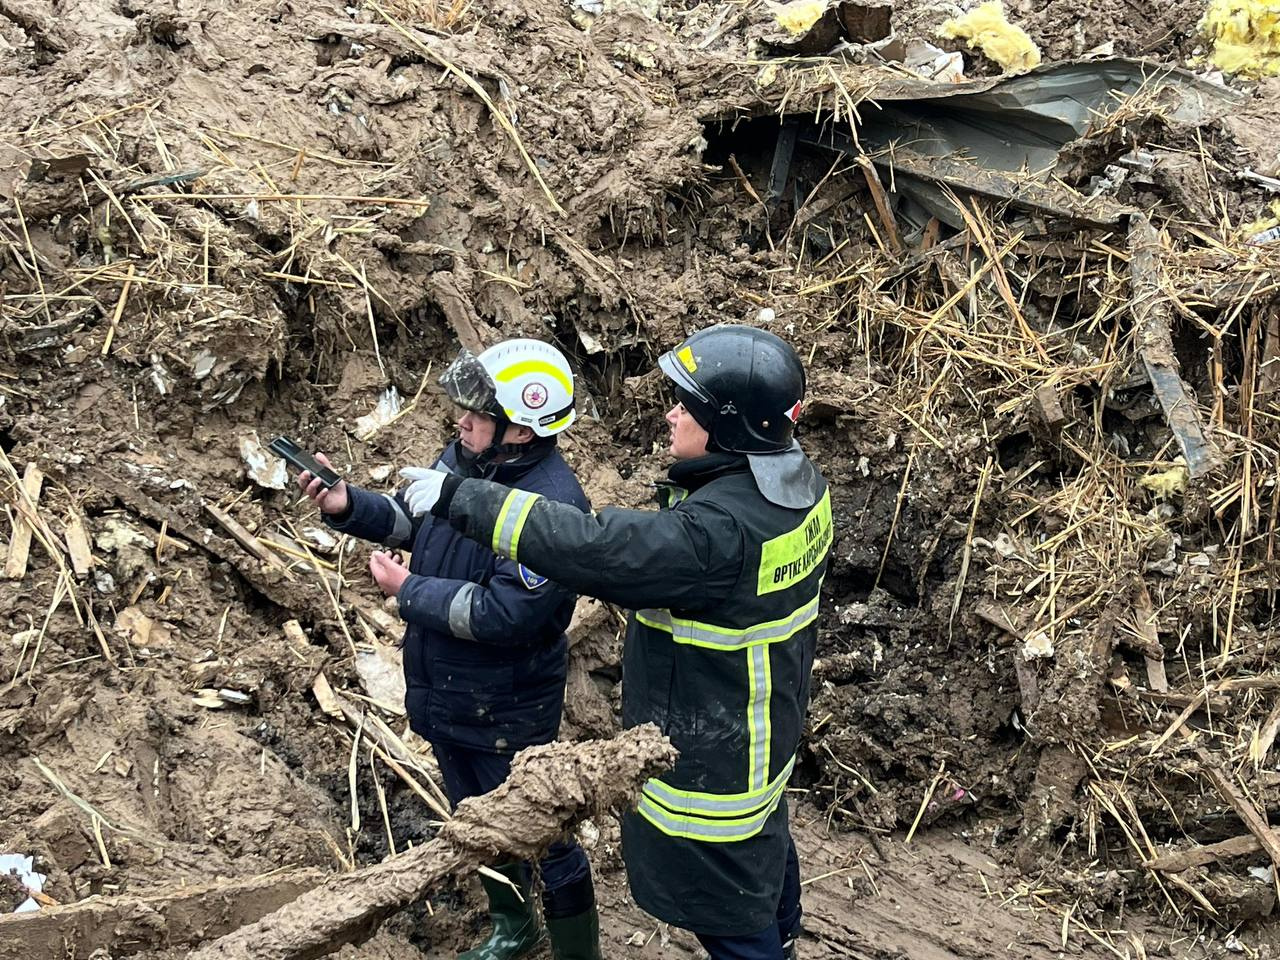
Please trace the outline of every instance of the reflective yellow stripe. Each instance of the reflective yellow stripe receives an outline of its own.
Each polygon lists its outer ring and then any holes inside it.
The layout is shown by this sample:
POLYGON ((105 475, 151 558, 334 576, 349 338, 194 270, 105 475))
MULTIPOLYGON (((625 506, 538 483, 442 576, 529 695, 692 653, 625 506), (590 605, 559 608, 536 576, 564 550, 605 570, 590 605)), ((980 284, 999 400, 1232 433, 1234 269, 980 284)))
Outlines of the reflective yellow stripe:
POLYGON ((770 694, 769 669, 770 654, 767 645, 756 645, 746 650, 749 696, 747 710, 749 737, 748 785, 750 790, 763 790, 768 776, 768 718, 770 694))
POLYGON ((542 429, 552 432, 559 430, 563 426, 573 417, 573 411, 559 419, 547 425, 542 429))
POLYGON ((572 383, 566 373, 545 360, 537 359, 528 359, 512 365, 502 370, 496 374, 495 379, 501 382, 508 382, 526 374, 542 374, 554 380, 561 385, 568 395, 572 395, 573 391, 572 383))
POLYGON ((784 641, 812 623, 817 618, 820 595, 816 593, 813 598, 791 614, 777 620, 742 628, 731 628, 675 617, 667 610, 640 610, 635 613, 637 621, 651 628, 670 633, 676 643, 728 651, 737 650, 755 645, 784 641))
POLYGON ((495 553, 515 559, 519 539, 529 512, 539 495, 512 489, 505 499, 496 519, 492 537, 492 548, 495 553))
POLYGON ((509 554, 512 560, 518 560, 518 547, 520 538, 530 512, 538 497, 532 494, 520 507, 509 547, 509 554))
POLYGON ((661 832, 667 835, 706 842, 735 842, 748 839, 760 832, 776 809, 783 795, 779 790, 766 808, 749 816, 737 818, 709 818, 673 814, 646 797, 642 797, 637 809, 641 816, 661 832))
POLYGON ((758 596, 786 589, 802 581, 812 573, 826 556, 833 540, 833 526, 829 490, 809 513, 801 524, 792 530, 762 544, 757 586, 758 596))
POLYGON ((742 816, 754 813, 772 801, 785 787, 794 768, 795 759, 793 756, 776 778, 761 790, 754 789, 734 794, 723 794, 683 791, 670 786, 657 777, 646 782, 643 788, 643 795, 664 806, 673 813, 717 817, 742 816))

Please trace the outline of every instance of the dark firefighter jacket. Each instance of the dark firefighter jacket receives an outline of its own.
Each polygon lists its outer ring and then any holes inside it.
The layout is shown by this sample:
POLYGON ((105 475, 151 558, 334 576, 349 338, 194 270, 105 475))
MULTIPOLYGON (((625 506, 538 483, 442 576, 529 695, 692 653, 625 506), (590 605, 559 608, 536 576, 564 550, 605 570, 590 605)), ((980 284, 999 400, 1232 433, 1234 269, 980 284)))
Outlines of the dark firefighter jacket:
MULTIPOLYGON (((407 624, 404 639, 406 706, 412 729, 427 740, 489 752, 507 753, 555 739, 560 724, 567 667, 566 632, 577 598, 570 590, 460 534, 447 523, 430 516, 411 518, 400 492, 395 495, 373 493, 348 485, 352 507, 342 519, 326 518, 334 529, 393 547, 411 548, 410 575, 398 594, 399 613, 407 624)), ((580 516, 589 507, 582 489, 554 445, 536 447, 521 459, 491 466, 487 473, 493 480, 562 504, 580 516)), ((445 451, 435 467, 452 472, 459 471, 455 440, 445 451)))
POLYGON ((823 481, 811 509, 784 509, 759 494, 745 458, 716 454, 677 464, 659 493, 665 508, 655 512, 607 508, 588 516, 525 492, 475 480, 448 481, 438 510, 461 530, 574 590, 631 608, 623 668, 624 725, 655 722, 681 752, 674 771, 646 783, 638 810, 624 819, 624 852, 633 894, 642 908, 663 921, 712 936, 746 935, 773 924, 781 889, 788 832, 784 793, 794 762, 807 706, 820 590, 832 537, 830 497, 823 481))

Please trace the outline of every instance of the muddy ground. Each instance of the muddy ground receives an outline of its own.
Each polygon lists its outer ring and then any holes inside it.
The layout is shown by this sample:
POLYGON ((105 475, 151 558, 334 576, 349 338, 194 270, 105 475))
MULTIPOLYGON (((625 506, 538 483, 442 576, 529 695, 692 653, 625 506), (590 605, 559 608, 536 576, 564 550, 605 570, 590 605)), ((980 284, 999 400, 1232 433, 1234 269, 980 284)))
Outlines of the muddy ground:
MULTIPOLYGON (((0 853, 35 855, 52 901, 153 892, 301 866, 343 871, 435 836, 436 813, 323 706, 313 690, 319 673, 403 733, 393 696, 358 669, 371 649, 394 655, 395 619, 365 575, 368 546, 325 539, 307 506, 265 474, 250 478, 244 450, 286 432, 325 452, 356 483, 389 490, 398 467, 429 461, 451 433, 433 376, 457 349, 524 333, 557 341, 577 368, 582 415, 563 447, 594 503, 642 506, 664 466, 657 351, 712 321, 757 322, 793 340, 809 363, 811 391, 802 440, 832 483, 837 526, 809 727, 791 797, 810 918, 805 957, 1274 955, 1275 872, 1258 849, 1167 873, 1143 867, 1157 855, 1248 834, 1210 772, 1222 770, 1261 818, 1280 812, 1275 755, 1277 348, 1275 254, 1243 244, 1243 225, 1269 216, 1267 194, 1238 171, 1274 172, 1274 91, 1265 85, 1228 114, 1180 126, 1137 97, 1081 147, 1081 190, 1135 145, 1158 160, 1105 196, 1148 212, 1162 233, 1173 355, 1223 453, 1214 473, 1180 480, 1176 444, 1143 370, 1126 231, 1025 216, 1014 204, 971 202, 961 226, 904 236, 896 249, 868 178, 819 149, 800 149, 780 201, 767 197, 780 113, 839 126, 902 79, 898 70, 841 61, 774 62, 756 42, 768 13, 760 4, 611 4, 598 18, 558 3, 225 4, 199 0, 0 0, 0 130, 0 402, 8 562, 20 516, 38 519, 28 564, 0 586, 0 853), (34 512, 16 484, 30 463, 44 475, 34 512), (401 411, 390 425, 366 420, 393 386, 401 411), (70 543, 83 527, 92 560, 79 572, 70 543)), ((1195 53, 1199 3, 1082 3, 1008 4, 1051 61, 1114 42, 1114 52, 1179 64, 1195 53)), ((564 737, 607 736, 617 728, 619 614, 584 603, 576 629, 564 737)), ((341 957, 449 956, 483 929, 475 878, 463 875, 341 957)), ((697 956, 686 935, 657 926, 628 901, 612 818, 582 828, 600 881, 607 956, 697 956)), ((900 3, 898 31, 929 40, 952 5, 900 3)), ((158 931, 141 956, 181 956, 158 931)))

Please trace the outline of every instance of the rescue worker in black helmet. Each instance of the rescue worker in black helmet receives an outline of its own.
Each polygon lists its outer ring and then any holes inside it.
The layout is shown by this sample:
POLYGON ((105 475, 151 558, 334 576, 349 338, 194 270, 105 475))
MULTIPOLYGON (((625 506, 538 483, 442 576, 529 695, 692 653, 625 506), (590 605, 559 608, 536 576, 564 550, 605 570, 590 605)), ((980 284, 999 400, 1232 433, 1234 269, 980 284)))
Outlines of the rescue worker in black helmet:
MULTIPOLYGON (((521 748, 554 740, 560 726, 567 667, 567 629, 576 603, 574 591, 463 536, 443 521, 410 511, 404 489, 393 495, 373 493, 342 482, 328 491, 306 472, 299 479, 332 528, 388 546, 412 549, 407 568, 391 553, 374 553, 369 567, 382 591, 397 598, 399 614, 407 623, 404 639, 406 706, 412 730, 431 742, 451 804, 494 789, 507 778, 513 756, 521 748)), ((434 468, 456 478, 477 477, 535 494, 582 516, 589 505, 577 479, 557 450, 557 436, 574 423, 573 375, 565 358, 552 344, 519 338, 497 344, 476 356, 464 349, 439 380, 456 407, 459 436, 442 454, 434 468)), ((458 960, 512 960, 532 952, 549 934, 554 960, 600 960, 597 916, 589 861, 580 846, 571 839, 553 844, 541 862, 543 917, 536 915, 529 864, 511 863, 496 868, 509 882, 482 876, 492 928, 489 938, 458 960)))
POLYGON ((654 721, 681 751, 674 770, 645 784, 638 808, 623 820, 623 854, 636 903, 659 919, 694 932, 714 960, 775 960, 794 956, 801 911, 798 863, 788 827, 785 793, 806 715, 821 587, 833 534, 828 486, 792 436, 806 387, 803 367, 793 348, 772 333, 746 326, 722 325, 698 332, 659 360, 679 402, 667 414, 675 463, 660 490, 658 512, 605 508, 590 516, 525 491, 427 470, 405 471, 412 482, 405 497, 412 513, 440 516, 467 535, 575 590, 631 609, 623 663, 623 719, 626 727, 654 721))

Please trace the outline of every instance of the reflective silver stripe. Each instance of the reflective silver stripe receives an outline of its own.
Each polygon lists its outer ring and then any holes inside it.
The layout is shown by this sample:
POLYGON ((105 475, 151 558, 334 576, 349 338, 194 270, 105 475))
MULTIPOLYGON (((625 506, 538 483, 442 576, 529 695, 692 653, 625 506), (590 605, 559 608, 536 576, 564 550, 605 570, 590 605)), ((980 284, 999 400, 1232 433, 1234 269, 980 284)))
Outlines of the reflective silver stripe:
POLYGON ((762 790, 752 790, 740 795, 717 795, 679 791, 656 778, 650 779, 643 787, 643 794, 673 810, 692 814, 721 815, 745 815, 753 813, 774 800, 785 787, 794 768, 795 760, 794 755, 778 776, 762 790))
POLYGON ((645 625, 671 633, 675 642, 727 650, 735 650, 757 644, 786 640, 815 620, 818 613, 820 595, 816 594, 811 600, 783 619, 742 629, 728 628, 673 617, 669 610, 648 609, 637 611, 637 619, 645 625))
POLYGON ((494 533, 493 543, 495 551, 506 556, 513 556, 513 545, 516 540, 523 520, 537 495, 523 491, 511 490, 498 516, 499 526, 494 533))
POLYGON ((471 625, 472 598, 477 587, 475 583, 467 582, 455 594, 450 604, 448 612, 448 623, 450 631, 455 637, 470 640, 476 640, 471 625))
POLYGON ((401 505, 392 495, 385 493, 381 495, 386 498, 392 508, 393 526, 391 533, 381 542, 386 546, 395 547, 403 545, 408 539, 412 532, 412 520, 404 510, 401 505))
POLYGON ((649 799, 642 797, 637 811, 659 830, 668 835, 711 842, 733 842, 747 839, 759 833, 776 809, 783 794, 780 790, 770 804, 758 813, 748 817, 718 820, 698 817, 688 817, 671 814, 649 799))
POLYGON ((769 704, 771 693, 770 684, 771 669, 769 648, 764 645, 756 645, 748 649, 751 698, 749 706, 750 756, 750 776, 749 790, 762 790, 767 786, 769 758, 769 704))

